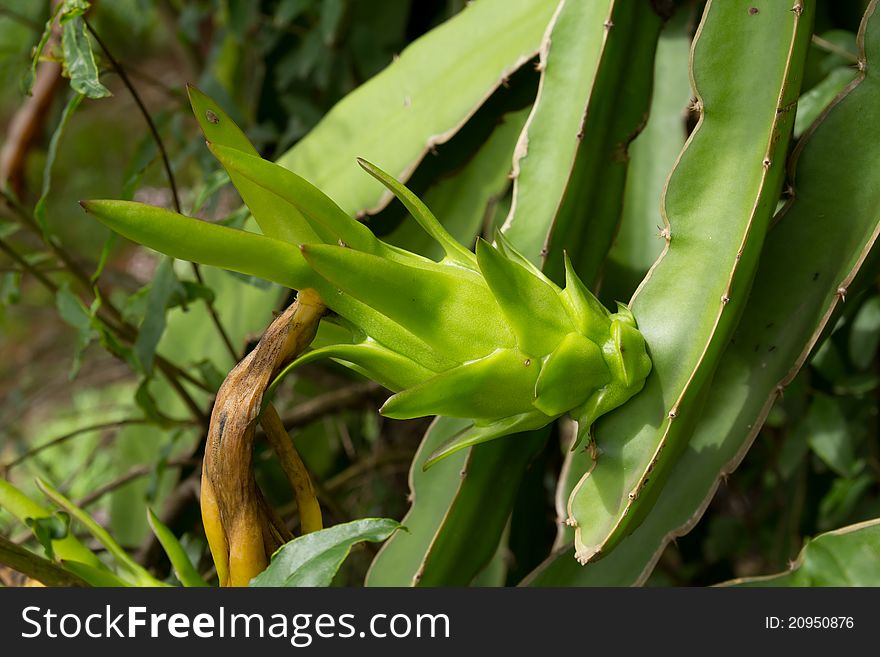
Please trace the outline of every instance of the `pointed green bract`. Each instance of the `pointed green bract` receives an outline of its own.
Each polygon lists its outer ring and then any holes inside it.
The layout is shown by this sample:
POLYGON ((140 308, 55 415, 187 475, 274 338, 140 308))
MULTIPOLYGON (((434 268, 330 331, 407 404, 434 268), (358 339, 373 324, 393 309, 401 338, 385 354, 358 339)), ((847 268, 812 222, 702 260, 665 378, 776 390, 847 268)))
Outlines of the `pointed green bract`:
POLYGON ((258 153, 242 130, 236 124, 220 105, 193 85, 187 85, 187 90, 193 113, 207 141, 226 146, 251 155, 258 155, 258 153))
POLYGON ((351 220, 331 199, 300 176, 255 154, 250 154, 210 142, 207 146, 228 171, 254 185, 266 199, 267 203, 282 212, 293 212, 303 217, 305 228, 302 232, 294 232, 292 239, 296 244, 323 242, 330 243, 341 241, 353 248, 368 252, 375 252, 380 243, 364 225, 351 220))
POLYGON ((575 271, 567 253, 564 253, 564 263, 566 275, 566 287, 561 296, 571 319, 577 331, 598 343, 603 341, 607 337, 610 325, 609 313, 584 284, 575 271))
POLYGON ((558 288, 542 277, 538 277, 519 263, 514 262, 484 240, 478 240, 476 252, 480 270, 506 318, 516 335, 518 347, 524 352, 534 357, 540 357, 551 352, 568 331, 564 323, 565 313, 558 296, 558 288))
POLYGON ((168 210, 135 202, 107 200, 93 200, 80 203, 85 210, 113 230, 129 239, 171 256, 207 265, 222 267, 233 271, 266 279, 291 288, 299 289, 309 287, 315 276, 303 259, 298 247, 273 238, 233 229, 184 216, 168 210))
POLYGON ((583 403, 599 385, 610 380, 611 374, 599 346, 581 334, 572 332, 565 336, 558 346, 544 361, 535 388, 535 407, 549 416, 558 416, 583 403))
POLYGON ((302 248, 304 257, 316 272, 346 293, 360 300, 433 346, 437 353, 459 361, 483 356, 502 346, 512 346, 512 336, 499 315, 493 311, 496 304, 482 280, 460 268, 442 267, 428 269, 408 265, 333 245, 310 245, 302 248))
POLYGON ((511 416, 486 424, 475 424, 467 428, 440 447, 428 457, 423 466, 424 469, 428 469, 438 462, 461 450, 493 440, 497 438, 511 434, 528 431, 544 427, 554 418, 550 418, 538 411, 532 411, 511 416))
POLYGON ((424 203, 404 185, 375 165, 359 157, 357 161, 362 168, 379 181, 397 197, 423 229, 442 247, 448 259, 464 266, 474 269, 476 264, 474 254, 467 250, 450 235, 424 203))
POLYGON ((532 402, 539 371, 539 363, 533 362, 516 349, 501 349, 479 360, 470 361, 440 374, 387 400, 380 412, 387 417, 403 419, 432 415, 480 419, 492 419, 515 415, 532 402))
MULTIPOLYGON (((253 181, 241 175, 239 171, 232 170, 224 164, 230 178, 265 235, 296 244, 311 240, 314 236, 308 224, 297 209, 280 205, 271 196, 267 196, 253 181)), ((208 142, 253 157, 259 154, 244 133, 226 112, 213 100, 193 86, 188 85, 188 93, 194 114, 208 142)))

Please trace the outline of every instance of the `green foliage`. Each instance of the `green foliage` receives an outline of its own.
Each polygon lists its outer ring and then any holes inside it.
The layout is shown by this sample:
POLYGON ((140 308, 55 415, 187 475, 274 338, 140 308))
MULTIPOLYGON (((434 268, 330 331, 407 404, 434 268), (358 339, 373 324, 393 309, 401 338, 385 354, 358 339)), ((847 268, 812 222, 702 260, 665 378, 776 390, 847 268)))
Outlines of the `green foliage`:
POLYGON ((725 583, 726 586, 759 587, 877 586, 880 581, 880 569, 876 555, 880 545, 880 529, 876 520, 820 535, 807 542, 787 572, 761 577, 744 578, 725 583))
POLYGON ((376 543, 383 541, 402 526, 397 522, 389 519, 365 518, 310 533, 295 539, 281 547, 273 556, 270 564, 265 571, 253 579, 250 585, 260 587, 328 587, 354 545, 365 541, 376 543))

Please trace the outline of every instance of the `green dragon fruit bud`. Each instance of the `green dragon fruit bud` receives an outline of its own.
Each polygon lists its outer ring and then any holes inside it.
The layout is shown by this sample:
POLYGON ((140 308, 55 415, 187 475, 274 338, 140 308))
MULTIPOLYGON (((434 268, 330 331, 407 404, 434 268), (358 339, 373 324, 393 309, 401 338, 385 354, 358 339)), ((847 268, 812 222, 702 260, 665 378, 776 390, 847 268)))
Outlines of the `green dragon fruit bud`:
POLYGON ((418 198, 393 177, 363 159, 358 162, 400 200, 424 230, 442 246, 445 254, 439 263, 380 241, 367 227, 346 215, 332 200, 302 178, 242 147, 243 133, 205 96, 193 94, 195 113, 211 117, 205 134, 225 142, 208 145, 229 173, 265 234, 260 235, 210 224, 150 206, 122 201, 83 202, 85 209, 114 230, 135 241, 167 254, 265 278, 295 289, 313 288, 335 314, 328 319, 344 329, 299 358, 290 367, 321 358, 331 358, 377 381, 395 392, 380 409, 384 416, 401 419, 438 415, 470 419, 473 423, 427 459, 425 467, 462 448, 518 432, 540 428, 567 413, 579 421, 579 442, 597 417, 623 404, 641 389, 652 365, 630 310, 621 304, 612 315, 579 280, 566 255, 566 287, 561 289, 512 247, 500 232, 491 243, 480 239, 474 254, 456 241, 418 198), (285 216, 293 219, 279 226, 285 216))

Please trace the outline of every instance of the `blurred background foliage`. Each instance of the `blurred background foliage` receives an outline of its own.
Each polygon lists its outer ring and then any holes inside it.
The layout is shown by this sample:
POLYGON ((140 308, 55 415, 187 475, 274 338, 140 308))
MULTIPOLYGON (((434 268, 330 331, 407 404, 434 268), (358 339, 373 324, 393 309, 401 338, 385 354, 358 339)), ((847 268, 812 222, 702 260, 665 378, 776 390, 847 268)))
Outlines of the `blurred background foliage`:
MULTIPOLYGON (((212 393, 235 361, 207 312, 210 301, 239 359, 289 298, 269 284, 207 269, 199 283, 186 263, 170 264, 109 234, 79 210, 78 199, 127 197, 171 207, 173 200, 156 144, 135 101, 102 49, 93 44, 101 79, 113 96, 83 100, 59 134, 54 162, 49 148, 71 94, 66 80, 55 85, 14 180, 4 181, 10 198, 29 214, 52 176, 44 212, 51 246, 36 232, 20 228, 8 206, 0 216, 0 237, 23 261, 0 253, 0 471, 26 492, 35 492, 34 476, 44 476, 87 509, 159 577, 169 577, 169 566, 147 528, 144 507, 154 507, 206 573, 210 568, 196 500, 199 452, 212 393), (101 297, 141 332, 134 348, 120 347, 88 310, 95 296, 71 266, 91 277, 97 270, 101 297), (187 374, 181 384, 191 404, 149 365, 156 353, 187 374)), ((407 44, 464 8, 462 0, 102 0, 93 2, 86 19, 127 74, 163 138, 184 211, 239 226, 245 219, 237 196, 205 147, 186 100, 185 84, 195 83, 228 109, 266 158, 275 159, 306 134, 339 99, 387 66, 407 44)), ((873 280, 864 294, 847 300, 843 314, 771 415, 740 468, 721 485, 704 518, 692 532, 667 548, 649 583, 659 585, 699 585, 785 569, 808 536, 880 515, 880 452, 877 411, 880 392, 880 296, 873 280)), ((287 381, 277 403, 316 482, 330 524, 367 516, 401 518, 407 509, 407 471, 427 422, 387 422, 376 414, 383 390, 329 363, 305 368, 287 381)), ((507 81, 451 141, 428 154, 409 183, 440 216, 457 216, 462 202, 470 202, 470 219, 488 230, 506 215, 511 140, 495 129, 503 115, 511 136, 517 133, 537 87, 535 67, 526 65, 507 81)), ((664 177, 692 125, 688 114, 687 47, 700 7, 688 3, 660 41, 669 52, 657 69, 654 105, 674 109, 654 117, 633 145, 633 166, 646 186, 627 192, 624 213, 656 213, 664 177)), ((554 489, 562 456, 553 448, 531 466, 515 506, 499 573, 486 575, 486 583, 515 583, 549 553, 555 533, 554 489), (516 520, 525 513, 546 515, 543 530, 516 520)), ((855 36, 864 2, 821 2, 795 136, 854 75, 855 36)), ((26 102, 20 85, 53 5, 49 0, 0 0, 0 123, 5 144, 26 102)), ((256 459, 259 483, 282 513, 292 510, 284 476, 262 442, 256 459)), ((417 236, 402 224, 403 209, 396 203, 367 219, 378 234, 418 251, 417 236)), ((338 577, 339 584, 360 584, 375 547, 357 549, 338 577)), ((627 299, 642 276, 609 275, 604 300, 627 299)), ((0 510, 0 534, 22 542, 33 540, 12 517, 0 510)), ((624 222, 606 269, 614 273, 615 253, 639 247, 624 222)), ((656 254, 648 250, 641 259, 646 270, 656 254)))

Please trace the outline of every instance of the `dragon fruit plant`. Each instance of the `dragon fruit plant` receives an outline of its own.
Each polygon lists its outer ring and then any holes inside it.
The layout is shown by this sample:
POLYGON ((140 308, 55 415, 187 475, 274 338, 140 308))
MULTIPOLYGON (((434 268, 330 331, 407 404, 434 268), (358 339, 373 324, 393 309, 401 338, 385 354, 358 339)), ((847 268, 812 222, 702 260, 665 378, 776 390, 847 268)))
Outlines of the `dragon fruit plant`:
POLYGON ((379 167, 360 159, 359 164, 398 197, 421 227, 442 247, 445 255, 438 263, 378 240, 366 226, 346 215, 330 198, 293 172, 261 158, 229 116, 197 89, 191 89, 191 102, 208 139, 208 147, 227 170, 264 234, 260 235, 221 226, 135 202, 96 200, 81 203, 87 212, 123 236, 171 256, 264 278, 295 290, 315 289, 332 313, 328 320, 349 330, 351 341, 327 344, 303 354, 292 366, 320 358, 331 358, 375 380, 394 392, 379 411, 388 418, 407 419, 436 414, 473 421, 427 459, 424 468, 460 449, 519 432, 541 428, 566 413, 578 420, 580 441, 597 417, 624 403, 641 389, 651 368, 644 341, 629 310, 620 303, 616 313, 609 312, 582 283, 566 257, 566 286, 562 290, 496 232, 494 245, 480 238, 474 254, 457 242, 414 194, 379 167))

